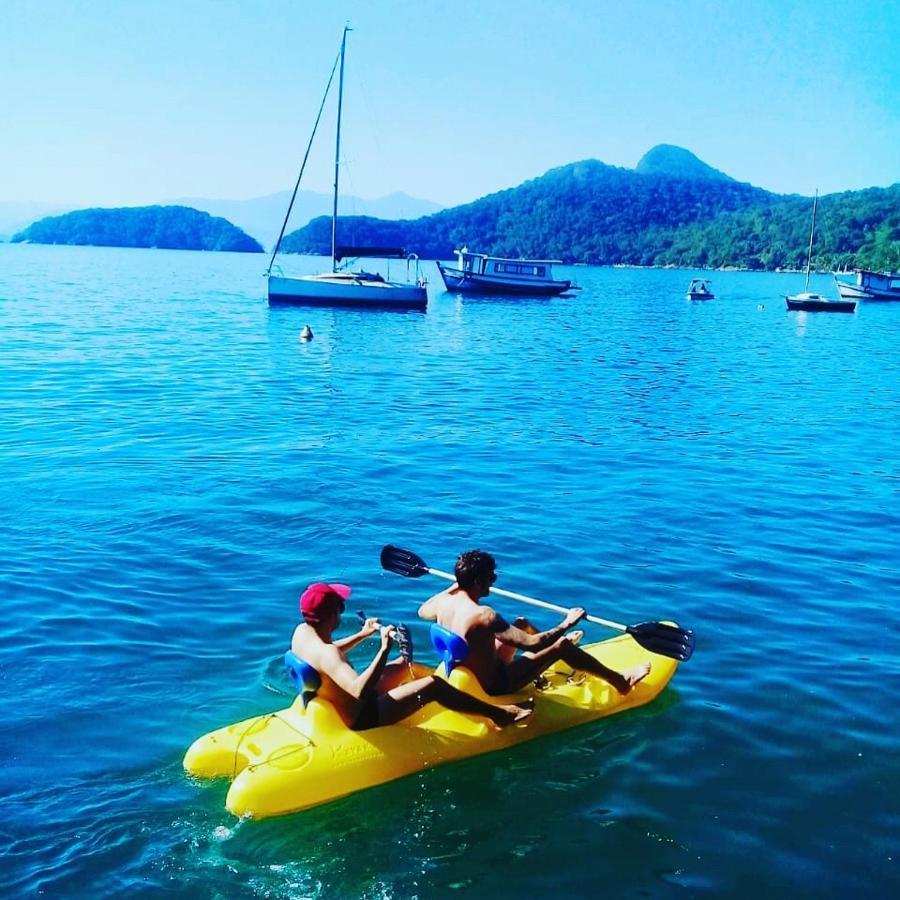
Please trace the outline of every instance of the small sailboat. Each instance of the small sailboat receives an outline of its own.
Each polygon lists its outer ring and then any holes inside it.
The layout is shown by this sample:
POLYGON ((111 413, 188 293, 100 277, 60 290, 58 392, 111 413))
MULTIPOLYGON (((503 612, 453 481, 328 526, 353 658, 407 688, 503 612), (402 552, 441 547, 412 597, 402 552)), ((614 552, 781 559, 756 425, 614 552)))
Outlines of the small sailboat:
POLYGON ((331 73, 288 209, 266 273, 269 305, 346 306, 380 309, 426 309, 427 295, 424 281, 419 275, 418 257, 398 248, 341 247, 337 245, 338 194, 340 163, 341 120, 346 42, 349 26, 345 26, 338 55, 331 73), (273 270, 318 125, 338 64, 339 70, 335 157, 335 168, 331 236, 331 272, 299 276, 287 276, 273 270), (406 258, 407 282, 388 281, 380 273, 339 271, 338 262, 351 258, 376 257, 386 259, 406 258), (410 266, 414 262, 414 278, 410 281, 410 266))
POLYGON ((856 307, 856 300, 830 299, 819 294, 809 292, 809 282, 811 267, 811 258, 814 241, 818 193, 816 189, 814 199, 811 230, 806 271, 806 279, 804 292, 796 295, 785 296, 786 305, 788 310, 801 311, 854 312, 856 307))
POLYGON ((714 299, 715 296, 711 289, 711 282, 706 279, 695 278, 691 280, 686 296, 689 300, 701 300, 714 299))

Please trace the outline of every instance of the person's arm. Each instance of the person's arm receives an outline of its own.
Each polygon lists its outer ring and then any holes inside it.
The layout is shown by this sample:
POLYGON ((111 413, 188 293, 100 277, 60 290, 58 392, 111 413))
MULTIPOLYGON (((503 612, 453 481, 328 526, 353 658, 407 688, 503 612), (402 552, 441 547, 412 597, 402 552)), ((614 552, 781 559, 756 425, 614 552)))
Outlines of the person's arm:
POLYGON ((364 640, 378 631, 379 623, 377 618, 367 618, 359 631, 352 635, 338 639, 333 642, 334 646, 343 652, 347 652, 364 640))
MULTIPOLYGON (((418 616, 423 619, 430 621, 437 621, 439 600, 444 596, 446 592, 442 592, 433 596, 419 607, 418 616)), ((458 586, 454 583, 450 590, 455 590, 458 586)))
POLYGON ((587 612, 582 608, 571 608, 560 624, 543 632, 531 634, 507 622, 493 610, 485 608, 485 624, 493 631, 496 639, 503 643, 525 650, 538 651, 545 649, 564 635, 566 631, 583 618, 587 612))
POLYGON ((324 671, 340 688, 355 699, 359 700, 374 688, 386 664, 394 629, 386 629, 381 631, 381 647, 369 665, 362 673, 358 673, 342 656, 334 644, 323 660, 324 671))

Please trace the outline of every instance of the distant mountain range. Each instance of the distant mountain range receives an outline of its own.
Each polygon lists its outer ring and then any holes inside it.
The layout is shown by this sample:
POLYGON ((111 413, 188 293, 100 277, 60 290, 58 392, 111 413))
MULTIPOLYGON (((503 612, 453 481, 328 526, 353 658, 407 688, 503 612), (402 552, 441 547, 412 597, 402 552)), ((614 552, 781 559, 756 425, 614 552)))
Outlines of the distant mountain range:
MULTIPOLYGON (((616 168, 591 159, 562 166, 517 187, 419 219, 387 222, 367 217, 342 217, 338 231, 339 243, 351 245, 402 246, 424 258, 448 259, 459 246, 499 256, 557 258, 566 262, 699 267, 735 266, 752 269, 801 268, 806 262, 812 198, 775 194, 736 180, 711 167, 683 148, 662 144, 649 151, 634 169, 616 168)), ((900 269, 900 186, 832 194, 820 198, 815 255, 815 265, 824 268, 847 266, 900 269)), ((285 237, 284 251, 326 255, 330 250, 330 219, 320 218, 285 237)))
MULTIPOLYGON (((193 208, 228 220, 255 238, 266 248, 274 247, 292 192, 284 191, 262 197, 240 200, 216 199, 188 197, 162 202, 160 206, 180 206, 193 208)), ((344 194, 339 199, 339 210, 348 215, 366 215, 388 220, 401 218, 410 219, 428 215, 442 209, 440 205, 431 201, 414 198, 402 193, 397 192, 375 199, 366 199, 344 194)), ((74 207, 60 204, 0 202, 0 241, 5 240, 43 217, 57 215, 73 211, 74 207)), ((298 228, 318 216, 331 214, 333 195, 301 190, 295 202, 289 227, 298 228)))
MULTIPOLYGON (((461 206, 440 210, 435 204, 396 193, 372 202, 349 197, 341 200, 338 243, 356 246, 401 246, 423 258, 449 259, 458 246, 499 256, 557 258, 569 262, 717 268, 731 266, 753 269, 798 269, 806 264, 812 198, 776 194, 734 179, 701 161, 687 149, 661 144, 648 152, 633 170, 587 160, 552 169, 540 177, 461 206), (346 215, 353 208, 366 215, 346 215)), ((818 268, 857 267, 900 270, 900 184, 821 196, 813 263, 818 268)), ((183 198, 180 203, 226 218, 271 248, 276 238, 289 200, 288 192, 242 201, 183 198)), ((283 252, 328 255, 331 247, 331 198, 324 194, 301 192, 291 221, 321 214, 285 237, 283 252)), ((30 240, 39 232, 29 228, 30 240)))
MULTIPOLYGON (((227 219, 257 239, 267 248, 274 248, 291 196, 290 190, 246 200, 213 200, 202 198, 182 198, 172 203, 199 209, 227 219)), ((348 195, 339 197, 339 214, 344 215, 363 215, 387 220, 420 218, 438 211, 443 208, 438 204, 397 192, 375 199, 365 199, 348 195)), ((294 204, 289 228, 297 228, 320 216, 331 216, 334 195, 300 190, 294 204)))

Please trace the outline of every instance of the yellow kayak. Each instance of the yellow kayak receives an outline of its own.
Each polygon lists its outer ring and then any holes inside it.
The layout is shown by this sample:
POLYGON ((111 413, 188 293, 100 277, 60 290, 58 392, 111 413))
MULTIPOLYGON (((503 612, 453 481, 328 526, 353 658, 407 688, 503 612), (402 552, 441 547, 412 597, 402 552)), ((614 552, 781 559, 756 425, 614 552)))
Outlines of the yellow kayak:
MULTIPOLYGON (((299 696, 290 707, 216 730, 196 740, 185 754, 184 769, 192 775, 205 778, 227 777, 233 780, 225 804, 233 814, 257 819, 299 811, 445 763, 498 750, 651 702, 666 687, 679 664, 670 658, 647 651, 626 635, 582 647, 609 667, 621 671, 651 660, 651 672, 624 697, 603 680, 583 673, 573 673, 564 662, 557 663, 545 673, 545 684, 502 698, 486 696, 471 673, 461 666, 454 669, 448 681, 460 689, 493 702, 513 703, 534 696, 534 714, 519 725, 498 729, 483 717, 453 712, 432 702, 401 723, 362 731, 348 730, 331 704, 314 697, 305 709, 299 696)), ((413 664, 415 678, 430 672, 424 666, 413 664)), ((434 673, 444 678, 443 663, 434 673)))

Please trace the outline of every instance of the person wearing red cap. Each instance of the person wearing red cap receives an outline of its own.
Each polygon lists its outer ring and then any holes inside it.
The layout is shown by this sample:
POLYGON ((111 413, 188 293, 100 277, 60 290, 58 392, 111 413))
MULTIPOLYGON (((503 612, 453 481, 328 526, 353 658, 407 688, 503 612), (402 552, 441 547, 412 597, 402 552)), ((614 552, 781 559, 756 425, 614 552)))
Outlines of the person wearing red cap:
POLYGON ((419 617, 432 621, 465 639, 469 649, 464 665, 471 670, 488 695, 496 696, 516 692, 532 682, 556 661, 562 660, 574 669, 595 675, 605 680, 621 693, 626 694, 650 672, 650 664, 646 663, 622 673, 612 670, 577 646, 573 636, 565 633, 585 616, 585 609, 578 607, 570 609, 560 624, 546 631, 538 632, 524 620, 523 627, 507 622, 489 606, 480 603, 496 580, 496 563, 492 555, 479 549, 463 552, 458 558, 455 567, 456 584, 428 600, 419 608, 419 617), (516 657, 516 648, 526 652, 516 657))
POLYGON ((484 716, 500 727, 521 721, 531 714, 533 704, 495 705, 460 691, 444 680, 431 675, 407 681, 409 666, 400 659, 388 664, 388 656, 395 633, 393 628, 380 628, 376 618, 367 619, 360 630, 351 636, 335 640, 332 635, 339 625, 351 589, 347 585, 320 583, 311 584, 300 597, 300 609, 303 619, 294 632, 290 649, 318 672, 322 680, 317 696, 333 705, 349 728, 359 730, 397 723, 431 701, 456 711, 484 716), (360 674, 346 660, 346 652, 381 629, 381 646, 369 665, 360 674))

